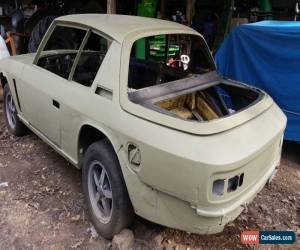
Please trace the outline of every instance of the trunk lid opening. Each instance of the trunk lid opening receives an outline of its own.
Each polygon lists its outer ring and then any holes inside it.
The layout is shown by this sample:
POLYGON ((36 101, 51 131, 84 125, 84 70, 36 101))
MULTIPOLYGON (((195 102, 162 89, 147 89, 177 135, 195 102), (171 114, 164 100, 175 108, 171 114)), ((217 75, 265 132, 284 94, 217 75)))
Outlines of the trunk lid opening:
POLYGON ((130 89, 128 93, 129 100, 134 103, 141 105, 155 111, 184 120, 201 122, 213 120, 230 116, 242 111, 260 101, 264 95, 260 90, 222 79, 215 71, 204 75, 196 75, 189 78, 179 80, 167 83, 136 90, 130 89))
POLYGON ((155 106, 173 114, 180 118, 185 120, 204 121, 208 121, 231 115, 246 108, 256 101, 260 96, 258 92, 256 91, 229 85, 221 83, 221 84, 205 89, 192 92, 188 94, 179 95, 170 99, 166 99, 154 103, 155 106))

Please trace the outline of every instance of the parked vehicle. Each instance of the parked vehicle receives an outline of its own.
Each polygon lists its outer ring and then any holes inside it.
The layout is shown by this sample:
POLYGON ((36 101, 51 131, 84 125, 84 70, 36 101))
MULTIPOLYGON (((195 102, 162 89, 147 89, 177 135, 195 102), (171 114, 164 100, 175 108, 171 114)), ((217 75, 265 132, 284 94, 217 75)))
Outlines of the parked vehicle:
POLYGON ((256 88, 222 78, 216 71, 215 65, 207 45, 202 36, 192 29, 176 23, 154 19, 129 16, 96 14, 92 15, 73 15, 61 17, 55 20, 46 34, 37 52, 9 58, 0 62, 1 82, 4 89, 4 112, 8 131, 17 136, 24 135, 30 129, 65 158, 82 171, 82 182, 90 217, 99 233, 108 239, 132 222, 134 213, 159 224, 195 233, 204 234, 221 232, 228 222, 233 221, 273 176, 280 162, 283 132, 286 124, 286 117, 266 93, 256 88))

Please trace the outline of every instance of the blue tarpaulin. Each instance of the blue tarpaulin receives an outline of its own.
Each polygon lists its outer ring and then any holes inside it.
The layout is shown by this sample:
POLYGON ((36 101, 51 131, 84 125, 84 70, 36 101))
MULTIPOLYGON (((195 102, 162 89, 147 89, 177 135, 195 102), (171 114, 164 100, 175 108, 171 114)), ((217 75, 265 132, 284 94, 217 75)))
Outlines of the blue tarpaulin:
POLYGON ((225 40, 217 52, 215 57, 218 69, 223 76, 255 86, 264 90, 270 95, 286 114, 288 118, 288 124, 285 136, 286 140, 300 141, 300 22, 278 21, 263 21, 257 23, 242 25, 234 29, 225 40))

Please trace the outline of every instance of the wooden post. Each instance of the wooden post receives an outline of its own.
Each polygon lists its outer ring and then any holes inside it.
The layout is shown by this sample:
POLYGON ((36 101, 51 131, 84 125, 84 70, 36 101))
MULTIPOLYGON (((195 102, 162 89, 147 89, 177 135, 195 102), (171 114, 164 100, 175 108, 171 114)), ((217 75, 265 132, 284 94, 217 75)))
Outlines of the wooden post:
POLYGON ((116 14, 116 0, 107 0, 107 13, 110 14, 116 14))
POLYGON ((186 18, 189 26, 191 25, 192 21, 193 15, 194 1, 192 0, 186 0, 187 4, 186 5, 186 18))
POLYGON ((161 3, 160 6, 161 18, 164 19, 165 17, 165 0, 161 0, 160 3, 161 3))
POLYGON ((13 38, 13 34, 10 32, 8 32, 7 35, 7 39, 5 41, 7 45, 8 45, 10 49, 11 55, 15 56, 17 54, 16 52, 16 48, 15 43, 13 38))

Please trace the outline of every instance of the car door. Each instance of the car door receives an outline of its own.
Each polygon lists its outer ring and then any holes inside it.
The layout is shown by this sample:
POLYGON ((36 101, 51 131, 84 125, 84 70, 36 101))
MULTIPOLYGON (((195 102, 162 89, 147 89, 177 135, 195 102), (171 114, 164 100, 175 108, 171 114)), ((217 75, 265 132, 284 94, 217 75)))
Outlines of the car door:
POLYGON ((23 111, 24 116, 29 123, 49 140, 57 146, 61 147, 61 128, 60 124, 61 118, 61 105, 64 98, 68 98, 71 93, 66 93, 66 85, 81 44, 88 30, 56 24, 52 29, 43 42, 32 65, 25 66, 21 76, 23 83, 20 90, 23 98, 27 103, 23 111))
POLYGON ((97 117, 101 117, 101 122, 105 123, 110 113, 112 94, 112 90, 102 88, 101 70, 108 70, 101 67, 103 62, 105 65, 105 60, 109 51, 111 51, 112 39, 105 35, 95 30, 91 29, 88 33, 83 44, 82 45, 77 57, 76 62, 73 66, 65 91, 66 98, 64 98, 62 112, 61 123, 62 151, 70 157, 76 158, 77 148, 78 130, 82 125, 83 119, 86 123, 87 120, 92 121, 97 117), (97 109, 97 115, 91 110, 94 110, 97 109), (68 98, 71 92, 72 96, 68 98))

